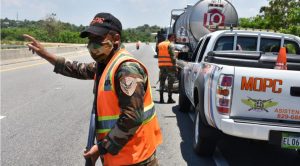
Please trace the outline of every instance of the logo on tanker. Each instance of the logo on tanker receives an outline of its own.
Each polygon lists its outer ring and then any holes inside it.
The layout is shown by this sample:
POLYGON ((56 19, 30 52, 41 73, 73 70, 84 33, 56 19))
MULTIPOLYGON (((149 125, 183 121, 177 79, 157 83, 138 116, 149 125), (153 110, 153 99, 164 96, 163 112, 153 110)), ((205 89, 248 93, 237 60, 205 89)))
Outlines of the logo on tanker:
POLYGON ((224 26, 225 17, 220 11, 216 9, 211 9, 213 10, 210 10, 206 13, 204 15, 204 26, 224 26))

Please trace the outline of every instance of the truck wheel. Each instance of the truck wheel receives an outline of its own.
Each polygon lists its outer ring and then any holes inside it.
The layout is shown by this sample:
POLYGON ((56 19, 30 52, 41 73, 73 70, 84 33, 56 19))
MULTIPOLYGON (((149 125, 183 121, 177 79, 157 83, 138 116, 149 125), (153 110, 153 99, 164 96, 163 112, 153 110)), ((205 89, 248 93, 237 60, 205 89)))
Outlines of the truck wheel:
POLYGON ((191 104, 187 96, 186 95, 184 88, 184 77, 181 75, 179 82, 180 82, 179 85, 179 110, 182 112, 188 112, 190 109, 191 104))
POLYGON ((196 117, 194 123, 194 141, 193 146, 194 150, 198 155, 203 156, 212 156, 215 150, 218 139, 219 135, 220 136, 219 132, 215 129, 211 127, 207 126, 204 125, 201 120, 199 109, 200 109, 200 104, 198 103, 196 107, 196 117))

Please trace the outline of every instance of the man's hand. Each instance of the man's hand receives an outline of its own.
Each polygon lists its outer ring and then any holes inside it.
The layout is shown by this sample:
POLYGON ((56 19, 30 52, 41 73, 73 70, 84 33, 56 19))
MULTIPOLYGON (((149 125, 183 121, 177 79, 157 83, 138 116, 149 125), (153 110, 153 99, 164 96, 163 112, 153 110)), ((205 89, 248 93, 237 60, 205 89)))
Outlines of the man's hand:
POLYGON ((44 58, 47 51, 44 48, 40 43, 39 41, 38 41, 33 37, 29 35, 25 34, 23 34, 23 37, 28 40, 32 42, 28 44, 27 45, 30 51, 32 51, 33 54, 36 53, 40 56, 44 58))
POLYGON ((174 53, 174 54, 177 59, 180 52, 179 51, 175 50, 174 53))
POLYGON ((91 158, 92 162, 92 165, 95 166, 96 162, 100 155, 99 152, 98 147, 99 146, 95 145, 88 151, 84 151, 83 157, 84 156, 86 158, 91 158))
POLYGON ((42 44, 33 37, 29 35, 25 34, 23 34, 23 37, 31 42, 32 43, 27 44, 28 47, 30 51, 32 51, 33 55, 35 53, 39 55, 41 57, 45 59, 51 63, 51 64, 55 65, 57 57, 54 55, 46 51, 42 44))

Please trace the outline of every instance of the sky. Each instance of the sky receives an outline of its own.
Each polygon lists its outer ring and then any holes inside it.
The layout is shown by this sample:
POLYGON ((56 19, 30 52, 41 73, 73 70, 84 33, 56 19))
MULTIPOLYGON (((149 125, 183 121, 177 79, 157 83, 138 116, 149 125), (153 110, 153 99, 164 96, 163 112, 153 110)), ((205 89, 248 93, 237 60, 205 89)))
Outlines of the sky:
MULTIPOLYGON (((5 18, 23 20, 25 19, 30 20, 39 20, 43 19, 48 15, 52 13, 56 13, 56 19, 76 25, 88 25, 95 15, 100 12, 107 12, 111 13, 121 21, 124 29, 133 28, 147 24, 151 26, 156 25, 163 27, 167 27, 170 22, 170 13, 172 9, 182 9, 188 4, 195 4, 199 0, 1 0, 1 18, 5 18)), ((261 6, 269 5, 267 0, 227 0, 235 6, 239 17, 251 17, 257 15, 261 6)))

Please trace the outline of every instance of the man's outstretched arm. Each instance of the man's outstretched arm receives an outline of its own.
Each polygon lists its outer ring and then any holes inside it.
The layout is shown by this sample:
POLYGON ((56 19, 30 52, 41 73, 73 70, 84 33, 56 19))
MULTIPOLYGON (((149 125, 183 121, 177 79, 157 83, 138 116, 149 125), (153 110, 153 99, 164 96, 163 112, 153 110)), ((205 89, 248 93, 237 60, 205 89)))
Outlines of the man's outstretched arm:
POLYGON ((96 64, 95 62, 87 63, 80 63, 77 61, 73 61, 60 56, 57 56, 47 51, 40 42, 30 35, 24 34, 23 37, 31 42, 31 43, 27 44, 27 45, 29 49, 33 53, 35 53, 55 66, 54 71, 55 72, 61 74, 65 76, 81 79, 93 79, 96 71, 96 64))

